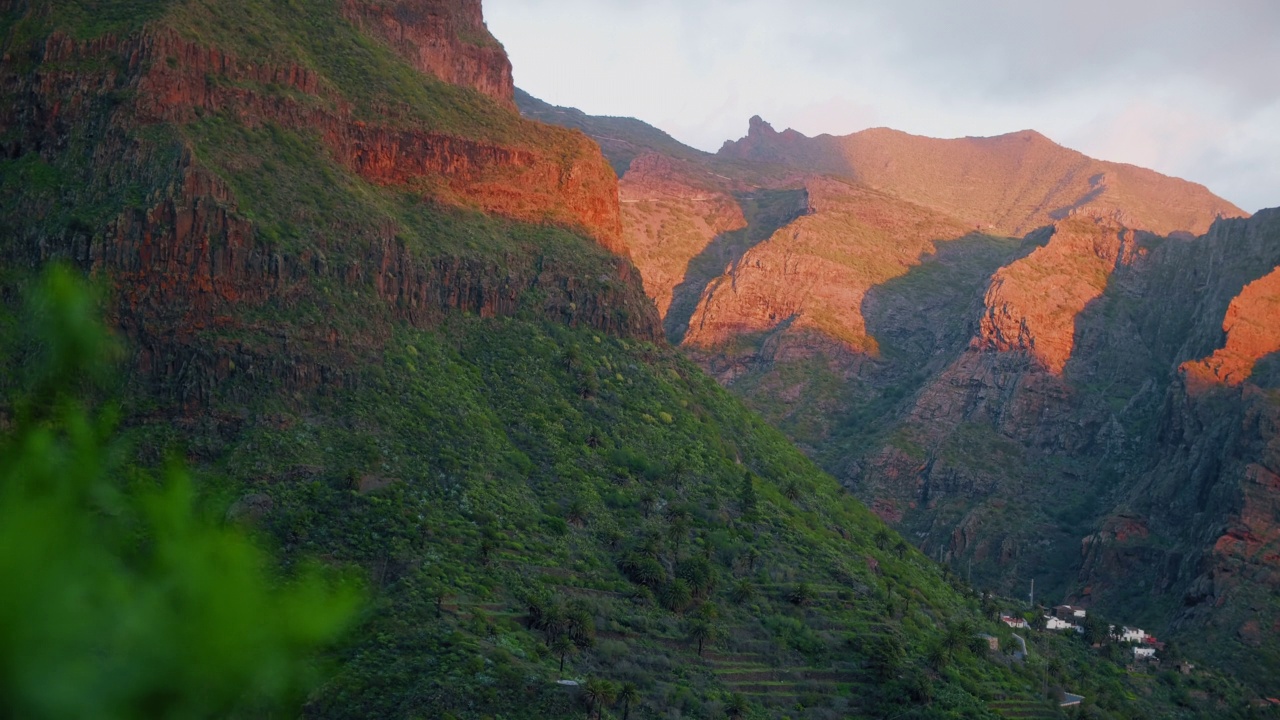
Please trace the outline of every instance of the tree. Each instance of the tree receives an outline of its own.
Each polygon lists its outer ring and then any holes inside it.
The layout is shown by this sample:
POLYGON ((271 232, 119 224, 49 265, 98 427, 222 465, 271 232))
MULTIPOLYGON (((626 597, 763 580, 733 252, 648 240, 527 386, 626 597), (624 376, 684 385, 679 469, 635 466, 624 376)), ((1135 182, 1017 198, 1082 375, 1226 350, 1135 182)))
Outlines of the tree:
POLYGON ((655 490, 649 487, 645 487, 641 492, 639 498, 639 502, 644 519, 649 519, 651 513, 655 507, 659 498, 655 490))
POLYGON ((562 604, 557 601, 553 601, 546 608, 540 626, 546 636, 549 644, 554 638, 563 634, 568 621, 567 612, 562 604))
POLYGON ((565 615, 564 629, 574 643, 583 648, 589 647, 594 643, 595 635, 595 618, 591 610, 579 601, 575 601, 567 611, 565 615))
POLYGON ((795 502, 801 495, 801 489, 799 484, 795 479, 790 479, 782 486, 782 494, 790 501, 795 502))
POLYGON ((949 655, 953 656, 962 651, 972 647, 976 631, 971 622, 962 619, 948 623, 941 642, 949 655))
POLYGON ((652 557, 636 552, 632 552, 622 558, 621 568, 630 580, 638 584, 652 588, 660 585, 666 581, 666 572, 662 564, 652 557))
POLYGON ((940 638, 931 643, 926 652, 926 659, 931 666, 935 669, 941 671, 950 663, 952 656, 945 643, 940 638))
POLYGON ((578 345, 575 344, 568 347, 564 353, 564 365, 566 370, 573 370, 581 365, 581 351, 578 345))
POLYGON ((623 720, 628 720, 630 707, 634 703, 639 701, 640 697, 637 686, 631 682, 626 682, 619 688, 617 696, 617 701, 623 704, 623 720))
POLYGON ((692 601, 692 594, 687 582, 681 579, 675 579, 663 587, 661 599, 665 607, 673 612, 682 613, 692 601))
POLYGON ((611 682, 607 680, 594 678, 587 681, 584 687, 584 694, 588 704, 588 718, 594 713, 599 717, 605 705, 610 704, 617 698, 618 688, 611 682))
POLYGON ((888 633, 874 636, 868 647, 869 653, 869 665, 880 680, 888 680, 897 676, 904 664, 906 657, 904 644, 900 636, 895 633, 888 633))
POLYGON ((703 655, 704 644, 712 640, 716 634, 716 630, 713 624, 708 620, 701 618, 697 618, 689 623, 688 632, 688 637, 691 642, 696 642, 699 658, 703 655))
POLYGON ((682 560, 676 565, 675 572, 678 577, 688 583, 694 597, 701 598, 708 596, 714 588, 716 583, 715 572, 709 561, 702 557, 691 557, 682 560))
POLYGON ((674 547, 674 558, 679 559, 681 545, 691 526, 691 516, 688 510, 682 507, 672 506, 667 513, 668 524, 667 535, 674 547))
POLYGON ((1087 643, 1105 645, 1111 642, 1110 626, 1106 621, 1093 612, 1089 612, 1083 621, 1084 637, 1087 643))
POLYGON ((899 538, 894 545, 894 550, 899 558, 904 558, 909 551, 909 546, 903 539, 899 538))
POLYGON ((942 635, 935 640, 928 649, 926 657, 930 664, 936 669, 940 670, 944 668, 959 654, 973 647, 974 627, 970 621, 964 619, 949 622, 942 635))
POLYGON ((746 713, 749 708, 748 701, 740 694, 734 693, 729 699, 725 706, 725 714, 732 720, 740 720, 746 713))
POLYGON ((751 600, 755 594, 755 588, 753 583, 748 579, 744 578, 735 583, 730 593, 730 599, 736 604, 741 605, 751 600))
POLYGON ((801 582, 794 587, 788 594, 788 599, 792 604, 803 607, 809 605, 813 600, 814 595, 811 587, 805 582, 801 582))
POLYGON ((449 587, 444 579, 439 577, 434 577, 427 581, 426 592, 427 596, 433 601, 436 617, 441 619, 443 612, 443 604, 450 595, 449 587))
POLYGON ((931 704, 934 698, 934 690, 932 681, 926 673, 917 667, 912 669, 904 679, 905 686, 915 703, 925 705, 931 704))
POLYGON ((27 381, 0 405, 12 409, 11 424, 0 432, 0 717, 89 717, 114 719, 273 715, 300 699, 315 679, 310 655, 337 638, 353 617, 361 598, 356 588, 313 568, 282 579, 268 555, 236 527, 205 519, 189 476, 175 463, 158 475, 126 463, 131 454, 117 431, 117 412, 95 406, 92 398, 106 397, 117 354, 115 343, 99 321, 93 297, 68 270, 48 270, 22 327, 31 336, 19 346, 32 354, 20 359, 27 381))
POLYGON ((755 517, 758 505, 758 494, 755 488, 754 477, 750 471, 744 471, 740 485, 738 495, 738 500, 740 511, 743 517, 747 519, 751 519, 755 517))
POLYGON ((589 513, 587 503, 581 498, 575 497, 570 499, 565 508, 565 520, 571 524, 581 527, 586 524, 589 513))
POLYGON ((561 634, 555 637, 550 646, 551 651, 559 657, 559 668, 558 672, 563 673, 565 660, 567 656, 575 653, 578 648, 577 644, 570 638, 567 635, 561 634))

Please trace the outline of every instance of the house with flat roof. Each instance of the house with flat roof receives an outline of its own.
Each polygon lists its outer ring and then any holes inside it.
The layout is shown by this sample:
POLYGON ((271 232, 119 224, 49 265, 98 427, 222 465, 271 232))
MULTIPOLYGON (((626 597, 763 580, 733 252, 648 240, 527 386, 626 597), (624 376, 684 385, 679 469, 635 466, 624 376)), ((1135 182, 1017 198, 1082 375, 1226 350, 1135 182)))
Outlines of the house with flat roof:
POLYGON ((1083 633, 1083 627, 1054 616, 1045 616, 1045 626, 1046 630, 1054 631, 1073 630, 1079 633, 1083 633))
POLYGON ((1053 612, 1056 617, 1066 620, 1077 619, 1083 619, 1088 615, 1085 609, 1069 605, 1061 605, 1054 608, 1053 612))

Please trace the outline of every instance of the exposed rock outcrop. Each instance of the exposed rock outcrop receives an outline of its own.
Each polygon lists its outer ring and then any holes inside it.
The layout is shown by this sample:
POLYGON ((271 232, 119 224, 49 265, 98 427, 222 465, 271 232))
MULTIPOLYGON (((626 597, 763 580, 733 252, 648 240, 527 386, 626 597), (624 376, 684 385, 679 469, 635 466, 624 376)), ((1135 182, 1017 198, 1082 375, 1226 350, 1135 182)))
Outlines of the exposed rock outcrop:
POLYGON ((1131 264, 1139 250, 1131 231, 1107 219, 1074 219, 1056 224, 1047 245, 996 272, 984 300, 987 309, 980 322, 980 331, 974 342, 977 348, 1001 351, 1026 351, 1050 372, 1061 374, 1072 354, 1077 319, 1090 303, 1102 295, 1113 270, 1118 266, 1131 264))
POLYGON ((1266 356, 1280 351, 1280 267, 1269 274, 1250 283, 1231 302, 1222 325, 1226 340, 1225 345, 1208 358, 1183 364, 1182 369, 1190 386, 1201 387, 1211 384, 1222 384, 1237 386, 1248 380, 1257 362, 1266 356))
POLYGON ((483 18, 481 0, 342 0, 342 15, 362 29, 386 42, 418 70, 452 84, 471 88, 514 108, 514 89, 511 64, 502 46, 489 32, 483 18))
MULTIPOLYGON (((271 143, 306 141, 315 166, 336 162, 328 180, 336 197, 358 183, 364 198, 382 192, 379 202, 392 209, 407 196, 428 202, 418 212, 464 213, 476 210, 521 222, 564 227, 624 255, 615 175, 592 142, 582 135, 523 121, 510 110, 486 110, 516 130, 484 129, 474 135, 440 131, 407 108, 362 106, 319 71, 301 62, 265 62, 194 42, 160 20, 131 33, 83 38, 53 30, 29 50, 13 48, 0 66, 2 154, 54 178, 60 193, 27 193, 23 214, 4 217, 0 257, 22 266, 62 257, 110 278, 118 293, 117 320, 137 350, 136 368, 191 409, 204 402, 228 373, 265 374, 297 389, 343 385, 352 358, 385 340, 387 317, 431 326, 450 310, 493 316, 532 310, 559 321, 649 340, 661 338, 660 323, 630 260, 596 252, 581 260, 543 250, 516 227, 507 253, 406 240, 392 210, 337 220, 294 242, 280 242, 278 220, 268 235, 234 188, 239 172, 266 162, 202 140, 202 133, 231 130, 231 138, 289 136, 271 143), (260 309, 332 304, 326 295, 337 286, 352 299, 366 293, 370 323, 342 328, 336 323, 279 329, 255 319, 260 309)), ((448 53, 472 45, 501 56, 501 47, 472 34, 484 29, 478 4, 345 4, 344 12, 415 24, 414 43, 438 36, 436 60, 463 73, 444 80, 491 90, 510 102, 509 63, 505 80, 489 83, 448 53)), ((279 207, 283 223, 314 227, 306 209, 279 207)))

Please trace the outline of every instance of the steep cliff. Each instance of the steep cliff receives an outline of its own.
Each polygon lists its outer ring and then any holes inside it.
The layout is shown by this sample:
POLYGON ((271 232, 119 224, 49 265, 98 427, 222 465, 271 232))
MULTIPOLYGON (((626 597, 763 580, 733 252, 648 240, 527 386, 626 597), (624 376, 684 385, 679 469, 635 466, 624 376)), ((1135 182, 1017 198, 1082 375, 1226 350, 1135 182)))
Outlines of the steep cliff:
POLYGON ((511 64, 501 45, 489 32, 484 22, 480 0, 343 0, 341 10, 344 17, 363 30, 385 41, 418 70, 452 84, 470 88, 507 105, 514 106, 514 89, 511 64))
MULTIPOLYGON (((704 161, 649 144, 620 181, 625 194, 630 179, 692 210, 714 197, 690 181, 681 188, 649 181, 656 169, 676 164, 687 178, 713 167, 745 197, 795 184, 806 189, 806 210, 727 255, 709 252, 734 232, 684 224, 686 237, 700 233, 717 272, 707 273, 685 258, 698 241, 672 242, 680 257, 638 256, 647 291, 664 303, 668 335, 929 554, 979 583, 1022 594, 1034 578, 1040 597, 1072 599, 1172 636, 1267 685, 1277 666, 1268 636, 1275 524, 1271 517, 1277 345, 1274 215, 1214 221, 1241 212, 1200 187, 1133 167, 1094 161, 1029 132, 994 138, 935 140, 879 129, 839 139, 776 131, 756 117, 747 136, 704 161), (687 264, 682 286, 701 288, 687 317, 664 296, 681 261, 687 264), (736 172, 730 161, 766 163, 736 172), (1235 638, 1212 646, 1207 637, 1235 638)), ((635 204, 625 214, 628 237, 657 236, 670 210, 635 204)), ((590 119, 574 115, 576 126, 603 135, 590 119)))
MULTIPOLYGON (((662 259, 643 279, 625 254, 615 176, 585 136, 518 119, 506 102, 505 58, 482 30, 477 3, 68 1, 0 3, 5 52, 0 80, 0 434, 8 431, 22 370, 42 357, 9 313, 41 265, 68 261, 101 280, 105 308, 124 338, 129 374, 119 397, 125 430, 108 473, 123 493, 150 486, 154 469, 183 458, 198 474, 202 513, 257 528, 288 571, 307 561, 359 577, 369 600, 358 627, 322 664, 332 671, 296 712, 311 718, 427 717, 539 719, 605 713, 601 678, 630 684, 622 715, 711 717, 734 711, 769 718, 902 715, 925 698, 940 712, 983 718, 1007 692, 1034 699, 1031 673, 986 658, 964 642, 974 629, 996 630, 975 603, 785 440, 668 345, 642 282, 669 294, 668 313, 698 303, 703 286, 674 282, 683 262, 709 283, 731 259, 812 209, 804 184, 754 189, 649 156, 632 158, 623 197, 637 211, 670 195, 669 222, 636 234, 638 256, 662 259), (961 643, 932 665, 927 649, 943 644, 942 628, 961 643), (982 671, 992 687, 970 687, 956 678, 982 671), (590 697, 558 679, 589 676, 590 697), (955 679, 933 673, 940 661, 957 670, 955 679), (673 237, 688 241, 669 254, 660 247, 673 237)), ((182 587, 182 602, 208 606, 208 597, 182 587)))
POLYGON ((1280 327, 1274 320, 1271 279, 1280 260, 1280 228, 1272 211, 1250 220, 1221 221, 1197 240, 1164 239, 1101 222, 1060 224, 1042 246, 993 274, 967 350, 918 389, 907 411, 883 427, 884 439, 869 454, 849 435, 831 461, 846 463, 845 477, 883 516, 916 533, 928 551, 985 577, 1035 579, 1041 592, 1060 595, 1173 632, 1178 639, 1271 689, 1275 674, 1274 648, 1263 636, 1276 617, 1274 601, 1277 528, 1273 487, 1280 402, 1268 374, 1251 375, 1255 363, 1273 355, 1280 327))
POLYGON ((79 4, 10 3, 3 8, 7 35, 5 61, 0 67, 0 136, 4 137, 3 254, 6 264, 30 267, 60 257, 108 277, 116 289, 118 322, 135 342, 138 369, 186 403, 203 402, 229 372, 282 373, 306 388, 340 380, 355 351, 367 352, 384 340, 392 317, 427 327, 452 309, 499 316, 531 309, 556 319, 638 338, 659 338, 658 320, 625 253, 614 175, 589 138, 520 119, 510 107, 509 66, 499 47, 484 35, 478 4, 402 3, 276 8, 248 0, 223 4, 149 2, 146 13, 82 12, 79 4), (296 325, 283 344, 264 329, 263 316, 316 317, 296 325), (334 311, 364 295, 381 299, 364 323, 334 311), (435 72, 462 87, 419 74, 434 62, 457 73, 435 72), (416 48, 413 67, 398 58, 416 48), (392 38, 389 19, 405 24, 392 38), (373 38, 361 30, 379 19, 373 38))

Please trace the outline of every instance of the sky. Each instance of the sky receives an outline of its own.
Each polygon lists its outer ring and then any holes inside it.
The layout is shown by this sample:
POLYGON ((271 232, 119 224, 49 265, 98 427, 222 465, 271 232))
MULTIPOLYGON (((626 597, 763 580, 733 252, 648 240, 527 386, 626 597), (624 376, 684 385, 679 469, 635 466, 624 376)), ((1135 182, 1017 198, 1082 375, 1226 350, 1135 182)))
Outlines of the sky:
POLYGON ((1280 0, 546 0, 484 0, 485 19, 512 59, 517 86, 546 101, 594 114, 636 117, 708 152, 745 134, 750 116, 760 115, 780 130, 790 127, 808 135, 845 134, 880 125, 931 137, 990 136, 1029 128, 1098 159, 1132 163, 1197 182, 1250 212, 1280 205, 1280 0))

